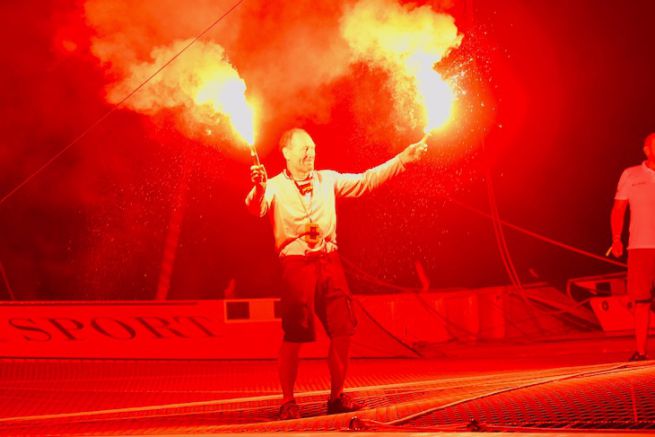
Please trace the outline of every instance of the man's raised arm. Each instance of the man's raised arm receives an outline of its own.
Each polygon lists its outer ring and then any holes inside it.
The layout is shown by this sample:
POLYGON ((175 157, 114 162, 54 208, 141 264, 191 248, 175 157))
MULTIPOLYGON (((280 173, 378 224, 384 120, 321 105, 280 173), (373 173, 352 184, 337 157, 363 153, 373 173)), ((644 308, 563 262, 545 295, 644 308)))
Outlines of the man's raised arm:
POLYGON ((358 197, 376 188, 388 180, 404 171, 407 165, 411 164, 421 159, 427 150, 427 145, 423 139, 422 141, 410 145, 395 157, 384 163, 359 174, 338 174, 335 184, 335 192, 338 197, 358 197))

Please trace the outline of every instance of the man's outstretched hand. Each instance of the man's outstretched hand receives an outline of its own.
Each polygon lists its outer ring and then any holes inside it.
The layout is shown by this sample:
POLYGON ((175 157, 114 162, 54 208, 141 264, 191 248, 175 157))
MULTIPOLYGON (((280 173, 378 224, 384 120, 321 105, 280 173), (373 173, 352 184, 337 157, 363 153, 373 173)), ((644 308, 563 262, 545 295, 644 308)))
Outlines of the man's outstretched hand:
POLYGON ((266 168, 262 165, 254 165, 250 167, 251 173, 251 180, 255 187, 259 190, 264 190, 266 186, 267 178, 266 168))
POLYGON ((612 244, 611 251, 612 255, 617 258, 621 257, 623 254, 624 250, 622 241, 619 239, 615 239, 612 244))
POLYGON ((427 151, 428 146, 425 139, 423 139, 416 143, 410 145, 403 151, 398 155, 403 165, 411 164, 420 160, 424 156, 427 151))

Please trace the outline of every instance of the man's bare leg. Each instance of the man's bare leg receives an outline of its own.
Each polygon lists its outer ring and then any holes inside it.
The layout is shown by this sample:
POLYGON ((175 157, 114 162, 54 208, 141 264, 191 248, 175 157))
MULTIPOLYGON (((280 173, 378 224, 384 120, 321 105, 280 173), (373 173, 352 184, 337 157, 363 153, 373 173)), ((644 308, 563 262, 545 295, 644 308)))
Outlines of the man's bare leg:
POLYGON ((635 326, 636 348, 638 353, 642 355, 646 355, 647 349, 647 343, 649 331, 650 317, 651 305, 650 301, 644 302, 637 301, 635 304, 635 326))
POLYGON ((299 360, 299 354, 302 343, 298 343, 283 341, 280 349, 279 360, 279 374, 280 382, 283 394, 282 404, 294 399, 294 388, 297 375, 299 360))
POLYGON ((339 336, 331 339, 328 357, 328 362, 331 378, 331 390, 330 399, 337 399, 343 391, 349 363, 349 351, 351 340, 351 336, 339 336))

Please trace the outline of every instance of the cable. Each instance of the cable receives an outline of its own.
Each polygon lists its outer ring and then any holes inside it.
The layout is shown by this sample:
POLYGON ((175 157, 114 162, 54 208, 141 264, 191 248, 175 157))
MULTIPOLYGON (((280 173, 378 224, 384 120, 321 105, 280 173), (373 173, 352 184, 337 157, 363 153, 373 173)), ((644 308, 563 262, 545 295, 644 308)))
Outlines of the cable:
MULTIPOLYGON (((411 293, 424 308, 424 309, 443 322, 450 336, 459 337, 452 332, 455 331, 465 335, 474 336, 485 333, 488 330, 493 329, 493 326, 474 332, 469 329, 454 322, 440 312, 429 303, 420 293, 421 289, 417 288, 399 286, 382 280, 367 272, 342 255, 340 255, 341 260, 351 273, 366 283, 405 293, 411 293)), ((527 339, 531 340, 535 338, 526 332, 519 324, 532 320, 540 320, 560 314, 570 314, 574 317, 578 318, 572 311, 586 304, 589 299, 577 303, 569 309, 553 310, 552 311, 539 308, 539 312, 543 315, 532 315, 528 317, 516 320, 510 318, 504 313, 501 315, 507 324, 513 327, 527 339)), ((496 304, 491 302, 489 303, 497 308, 503 309, 496 304)), ((526 290, 526 297, 532 300, 526 290)), ((548 305, 545 301, 542 305, 548 305)), ((586 323, 583 327, 587 328, 586 323)))
MULTIPOLYGON (((342 255, 338 255, 343 263, 357 276, 362 280, 374 285, 400 291, 404 293, 411 293, 427 312, 434 316, 445 324, 449 335, 457 339, 462 335, 473 337, 485 332, 484 328, 474 332, 469 329, 454 322, 431 305, 425 299, 421 294, 419 288, 403 287, 381 280, 359 267, 342 255)), ((515 326, 517 330, 529 338, 529 335, 518 326, 515 326)), ((514 322, 503 315, 504 320, 514 326, 514 322)))
MULTIPOLYGON (((380 280, 373 275, 365 271, 357 266, 352 262, 340 255, 341 261, 363 280, 375 285, 382 286, 389 289, 393 289, 405 293, 411 293, 421 301, 422 299, 418 295, 419 289, 408 287, 397 286, 397 285, 380 280)), ((475 336, 475 333, 468 329, 455 323, 448 318, 437 311, 436 308, 431 308, 430 311, 446 324, 450 326, 446 328, 453 328, 458 331, 471 336, 475 336)), ((426 302, 425 305, 430 306, 426 302)), ((453 337, 457 337, 455 334, 453 337)))
MULTIPOLYGON (((502 225, 521 233, 550 244, 578 254, 620 267, 626 268, 627 264, 604 257, 589 251, 584 250, 560 241, 556 240, 506 221, 501 219, 500 222, 502 225)), ((491 214, 454 199, 444 194, 440 194, 442 198, 454 204, 477 214, 488 218, 492 218, 491 214)))
POLYGON ((424 357, 420 352, 404 342, 388 330, 368 312, 364 306, 358 300, 353 298, 353 302, 357 304, 362 312, 379 328, 392 339, 403 347, 410 351, 418 357, 424 357))
MULTIPOLYGON (((541 385, 544 385, 577 378, 586 377, 590 377, 607 374, 620 370, 629 371, 634 369, 625 364, 617 364, 604 369, 594 370, 589 370, 572 374, 551 377, 536 381, 532 381, 525 384, 501 389, 475 396, 455 401, 445 405, 441 405, 423 410, 388 422, 380 422, 372 420, 362 419, 358 419, 356 425, 360 425, 358 430, 374 429, 380 427, 387 429, 394 427, 399 431, 406 429, 402 424, 438 411, 445 410, 462 404, 479 400, 484 398, 488 398, 509 392, 521 390, 541 385)), ((426 432, 439 430, 441 428, 436 427, 432 428, 421 428, 426 432)))
POLYGON ((246 0, 239 0, 234 4, 224 13, 178 52, 135 88, 88 127, 80 134, 56 153, 40 167, 7 193, 0 199, 0 206, 9 198, 44 170, 69 149, 78 142, 99 125, 136 93, 173 62, 188 49, 206 34, 235 9, 246 0))
POLYGON ((487 168, 486 182, 488 198, 497 245, 504 266, 509 278, 520 297, 523 301, 530 316, 534 320, 542 334, 545 332, 544 327, 540 322, 540 318, 535 315, 533 306, 526 294, 508 248, 502 225, 495 195, 491 173, 491 169, 487 168))
POLYGON ((15 295, 10 285, 6 271, 2 262, 0 260, 0 272, 2 276, 5 286, 7 292, 9 296, 12 301, 15 301, 16 299, 15 295))

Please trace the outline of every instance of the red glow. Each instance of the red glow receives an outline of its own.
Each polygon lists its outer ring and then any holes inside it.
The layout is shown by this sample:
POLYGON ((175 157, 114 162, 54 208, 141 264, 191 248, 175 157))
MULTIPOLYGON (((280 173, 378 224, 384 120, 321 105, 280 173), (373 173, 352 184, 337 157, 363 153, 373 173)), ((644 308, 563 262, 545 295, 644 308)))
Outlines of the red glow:
POLYGON ((61 41, 61 47, 66 51, 71 53, 76 51, 78 48, 78 44, 74 41, 67 39, 65 39, 61 41))
MULTIPOLYGON (((455 115, 446 128, 432 134, 425 162, 370 197, 343 206, 339 232, 345 250, 371 270, 409 284, 416 279, 411 266, 419 258, 434 286, 479 285, 500 277, 489 227, 444 204, 442 193, 456 194, 472 204, 479 204, 480 168, 492 162, 498 177, 500 210, 517 224, 593 248, 606 230, 602 187, 612 186, 618 157, 627 164, 640 158, 643 126, 652 129, 646 103, 650 98, 652 67, 643 53, 652 33, 645 23, 653 6, 613 2, 600 8, 588 0, 568 5, 491 0, 404 3, 387 1, 367 4, 396 5, 385 10, 424 11, 428 17, 452 15, 461 44, 441 53, 435 69, 456 89, 455 115), (599 183, 582 184, 573 177, 591 155, 599 183), (562 213, 583 198, 596 204, 584 209, 580 221, 562 213), (465 266, 472 256, 481 269, 472 275, 465 266), (621 40, 602 32, 606 28, 620 28, 621 40), (630 144, 637 144, 633 156, 626 153, 630 144)), ((154 293, 183 150, 190 155, 189 205, 180 227, 180 243, 171 280, 171 295, 219 295, 229 280, 236 278, 236 294, 266 295, 278 289, 274 269, 267 261, 270 251, 268 228, 250 223, 242 207, 242 195, 248 188, 248 153, 227 116, 217 115, 211 103, 197 105, 192 92, 157 113, 122 107, 3 206, 0 257, 12 287, 26 296, 92 295, 149 297, 154 293), (193 107, 207 116, 200 124, 188 110, 193 107), (262 274, 252 275, 251 261, 262 274)), ((257 148, 271 175, 283 168, 276 144, 281 132, 294 124, 308 129, 317 143, 317 167, 356 172, 380 163, 420 137, 425 125, 413 94, 398 95, 397 71, 352 55, 353 49, 342 33, 345 3, 308 1, 268 3, 248 0, 202 39, 199 48, 218 47, 247 87, 245 98, 256 105, 257 148)), ((138 65, 149 74, 163 58, 152 57, 153 50, 165 51, 178 41, 188 41, 233 3, 200 1, 191 8, 183 1, 82 0, 75 2, 47 0, 37 9, 32 2, 4 2, 7 35, 30 34, 9 47, 3 83, 6 98, 4 144, 0 149, 0 185, 5 193, 108 110, 107 92, 127 80, 138 65)), ((162 79, 138 92, 160 104, 176 92, 179 83, 162 79)), ((529 255, 525 263, 537 271, 544 261, 554 273, 557 255, 538 260, 541 250, 521 241, 515 244, 529 255)), ((198 59, 190 52, 196 72, 214 52, 201 50, 198 59)))

